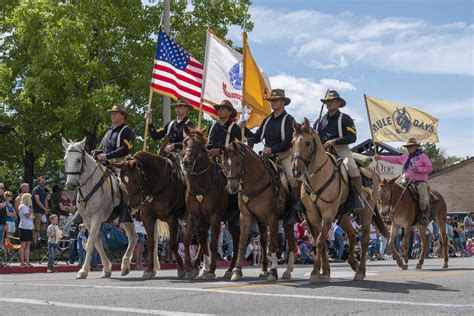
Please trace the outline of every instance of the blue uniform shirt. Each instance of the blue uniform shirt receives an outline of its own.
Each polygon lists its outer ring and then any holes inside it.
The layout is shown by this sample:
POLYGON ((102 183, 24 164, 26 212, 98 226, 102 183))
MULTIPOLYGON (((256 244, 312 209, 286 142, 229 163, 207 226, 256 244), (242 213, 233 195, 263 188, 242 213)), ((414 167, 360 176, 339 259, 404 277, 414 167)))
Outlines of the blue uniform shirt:
POLYGON ((106 155, 107 159, 119 158, 124 157, 128 155, 133 144, 134 137, 133 132, 129 127, 124 124, 122 124, 114 128, 112 126, 107 132, 104 137, 102 142, 103 146, 103 150, 106 155), (119 134, 120 132, 120 142, 121 143, 117 144, 119 134))
POLYGON ((169 125, 173 121, 173 124, 170 129, 169 136, 170 138, 169 143, 174 145, 176 149, 182 149, 182 142, 184 138, 184 125, 187 125, 190 129, 195 127, 192 121, 186 116, 184 119, 179 122, 177 120, 171 121, 167 123, 164 127, 158 130, 152 125, 154 124, 149 124, 150 132, 151 137, 155 140, 162 139, 166 135, 168 131, 169 125))
MULTIPOLYGON (((221 145, 225 145, 226 140, 229 127, 233 120, 229 119, 224 125, 220 125, 217 121, 215 124, 211 125, 210 129, 208 133, 209 137, 208 144, 208 149, 220 148, 221 145), (212 126, 212 131, 211 129, 212 126)), ((238 124, 234 124, 230 132, 230 136, 229 143, 236 139, 241 139, 241 130, 238 124)))
MULTIPOLYGON (((327 114, 321 119, 321 123, 318 128, 319 128, 319 135, 323 144, 329 140, 336 139, 336 144, 350 144, 356 142, 356 129, 353 121, 351 117, 347 114, 343 113, 338 110, 332 117, 327 114), (341 126, 342 128, 342 137, 340 137, 338 129, 338 121, 341 114, 342 116, 341 126)), ((316 121, 313 126, 314 130, 316 127, 316 121)))

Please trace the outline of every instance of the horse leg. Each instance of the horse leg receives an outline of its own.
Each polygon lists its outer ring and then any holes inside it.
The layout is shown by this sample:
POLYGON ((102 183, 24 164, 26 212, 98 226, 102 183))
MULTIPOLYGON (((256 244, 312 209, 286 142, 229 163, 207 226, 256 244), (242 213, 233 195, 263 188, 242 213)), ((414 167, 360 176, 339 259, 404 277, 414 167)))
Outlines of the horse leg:
POLYGON ((404 226, 404 235, 403 242, 404 246, 403 253, 403 261, 402 270, 407 270, 408 268, 409 248, 410 239, 411 227, 409 224, 404 226))
POLYGON ((278 248, 277 236, 278 232, 278 222, 279 221, 275 220, 270 222, 269 229, 270 234, 269 251, 271 255, 271 268, 267 277, 267 281, 276 281, 278 278, 278 264, 276 252, 277 252, 278 248))
POLYGON ((158 260, 157 255, 156 258, 154 253, 155 245, 155 234, 159 233, 155 231, 155 219, 149 215, 149 209, 144 207, 140 209, 140 213, 141 217, 147 236, 146 244, 147 248, 147 253, 148 263, 146 268, 142 275, 142 279, 149 279, 153 278, 156 274, 155 261, 158 260))
POLYGON ((356 272, 359 266, 359 263, 355 257, 354 252, 355 252, 356 234, 356 233, 353 227, 350 219, 348 215, 344 215, 346 216, 343 216, 340 223, 349 241, 349 249, 348 258, 347 260, 353 271, 356 272))
POLYGON ((295 236, 294 232, 293 225, 285 225, 284 230, 285 230, 285 234, 288 242, 288 258, 287 267, 286 271, 282 274, 282 279, 287 280, 291 279, 291 273, 292 273, 294 269, 295 253, 295 236))
MULTIPOLYGON (((444 262, 443 264, 443 268, 448 268, 448 263, 449 253, 448 255, 449 250, 449 246, 446 229, 446 214, 442 215, 439 215, 438 218, 437 222, 439 227, 440 233, 440 239, 442 243, 443 251, 443 258, 444 262), (443 216, 443 218, 440 217, 443 216)), ((442 212, 438 212, 438 214, 440 213, 442 212)))
POLYGON ((397 264, 400 268, 403 266, 403 262, 400 256, 400 255, 396 249, 394 243, 396 237, 398 233, 398 229, 397 225, 394 224, 392 219, 392 223, 390 226, 390 234, 388 243, 388 247, 391 253, 392 253, 392 257, 395 261, 396 259, 397 264))
POLYGON ((356 274, 354 277, 354 280, 363 280, 366 275, 366 266, 368 250, 368 246, 370 238, 370 227, 372 220, 372 213, 370 210, 364 209, 362 214, 362 238, 360 242, 361 243, 360 256, 360 260, 359 265, 357 269, 356 274))
POLYGON ((329 282, 330 280, 330 268, 328 256, 327 251, 326 237, 330 228, 331 228, 332 224, 332 220, 327 218, 325 218, 322 222, 322 227, 321 232, 318 239, 318 242, 321 249, 321 262, 322 274, 319 279, 320 282, 329 282))
POLYGON ((242 272, 242 263, 244 255, 244 249, 252 222, 252 216, 249 214, 243 214, 241 210, 240 219, 240 234, 236 264, 234 269, 232 272, 231 281, 237 281, 241 279, 243 275, 242 272))
POLYGON ((262 262, 261 271, 259 275, 259 278, 267 278, 269 273, 268 272, 268 258, 267 254, 268 242, 268 232, 267 225, 263 224, 264 223, 257 222, 258 228, 259 228, 261 245, 262 249, 262 262))
POLYGON ((112 265, 110 261, 107 256, 103 247, 102 240, 99 238, 97 238, 94 244, 97 251, 98 251, 103 267, 103 273, 102 278, 109 278, 111 277, 112 269, 112 265))
POLYGON ((238 226, 238 219, 234 220, 228 222, 228 228, 230 233, 232 237, 233 244, 233 248, 232 259, 230 265, 228 269, 225 273, 223 277, 223 279, 227 280, 231 280, 230 279, 232 275, 232 270, 234 269, 237 259, 237 258, 239 243, 238 244, 240 233, 240 229, 238 226))
POLYGON ((81 268, 76 276, 76 279, 86 279, 90 270, 91 258, 94 248, 94 244, 96 239, 99 238, 100 229, 101 223, 96 221, 92 223, 86 227, 90 228, 89 232, 89 236, 86 247, 86 255, 82 268, 81 268))
MULTIPOLYGON (((205 274, 201 275, 201 278, 206 279, 215 279, 216 262, 218 242, 221 228, 220 217, 218 220, 214 222, 211 226, 211 240, 209 249, 210 251, 210 265, 207 270, 206 268, 205 274)), ((206 265, 206 258, 209 262, 209 258, 204 257, 205 263, 206 265)))
POLYGON ((186 272, 185 274, 184 267, 182 258, 180 255, 178 251, 178 235, 179 227, 177 218, 175 216, 171 216, 167 222, 169 226, 170 234, 170 239, 169 241, 170 249, 174 254, 176 259, 177 265, 177 274, 179 279, 184 279, 186 272))
MULTIPOLYGON (((184 261, 186 275, 185 276, 186 279, 191 279, 194 277, 192 271, 193 267, 192 264, 192 260, 190 254, 190 245, 194 232, 196 226, 195 222, 196 222, 195 216, 189 215, 187 223, 186 232, 184 238, 184 242, 185 252, 184 250, 185 258, 185 263, 184 261)), ((201 240, 200 243, 202 243, 201 240)))
MULTIPOLYGON (((202 268, 199 273, 199 277, 202 278, 205 274, 209 273, 211 260, 209 255, 208 234, 209 228, 209 224, 205 223, 205 221, 202 221, 199 230, 199 238, 201 245, 201 249, 200 249, 203 255, 203 263, 202 268)), ((195 270, 199 270, 199 266, 196 261, 194 268, 195 270)))
POLYGON ((416 269, 421 269, 423 265, 425 256, 426 254, 427 247, 426 242, 427 244, 426 233, 426 226, 420 225, 419 226, 419 233, 421 241, 421 252, 418 263, 417 262, 416 269))
POLYGON ((128 239, 128 245, 125 253, 122 259, 121 270, 121 275, 123 276, 127 275, 130 271, 130 265, 133 253, 134 250, 137 242, 137 237, 134 224, 133 222, 123 222, 121 224, 125 231, 128 239))
MULTIPOLYGON (((319 213, 315 210, 313 204, 308 202, 309 203, 305 203, 305 206, 308 211, 306 218, 307 225, 315 241, 316 249, 317 249, 316 253, 316 257, 313 265, 313 269, 310 276, 310 283, 315 283, 319 282, 320 276, 320 271, 322 259, 322 254, 321 243, 319 242, 321 233, 321 229, 320 218, 319 213)), ((326 243, 326 236, 322 236, 324 243, 326 243)), ((303 198, 303 202, 307 201, 303 198)))

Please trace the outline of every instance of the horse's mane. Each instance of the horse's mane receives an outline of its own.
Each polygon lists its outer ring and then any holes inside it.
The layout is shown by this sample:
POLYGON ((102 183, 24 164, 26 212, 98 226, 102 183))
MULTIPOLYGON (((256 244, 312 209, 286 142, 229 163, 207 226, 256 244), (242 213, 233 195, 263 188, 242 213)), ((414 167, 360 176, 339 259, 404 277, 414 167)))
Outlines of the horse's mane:
POLYGON ((138 151, 134 156, 141 164, 144 170, 156 170, 160 168, 158 164, 158 162, 165 158, 157 154, 152 153, 143 151, 138 151))

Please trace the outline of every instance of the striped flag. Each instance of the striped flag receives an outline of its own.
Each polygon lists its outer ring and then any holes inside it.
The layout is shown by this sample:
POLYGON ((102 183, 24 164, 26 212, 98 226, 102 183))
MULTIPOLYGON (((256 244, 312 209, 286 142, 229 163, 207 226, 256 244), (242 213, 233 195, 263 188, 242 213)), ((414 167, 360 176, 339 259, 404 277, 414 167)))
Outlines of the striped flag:
MULTIPOLYGON (((169 36, 160 27, 158 41, 153 70, 151 85, 152 89, 157 92, 169 96, 175 100, 179 97, 185 97, 192 106, 199 110, 202 88, 202 83, 204 70, 202 64, 192 57, 169 36)), ((203 111, 215 116, 216 112, 215 109, 203 104, 203 111)))

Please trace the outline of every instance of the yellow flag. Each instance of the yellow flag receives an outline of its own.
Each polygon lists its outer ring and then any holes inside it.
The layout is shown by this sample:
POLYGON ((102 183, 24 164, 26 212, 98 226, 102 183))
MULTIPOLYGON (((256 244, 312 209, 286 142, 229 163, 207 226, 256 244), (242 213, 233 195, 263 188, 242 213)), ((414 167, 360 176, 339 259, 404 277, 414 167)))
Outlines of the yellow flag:
POLYGON ((427 113, 417 109, 400 104, 394 103, 369 96, 365 96, 368 114, 374 141, 386 142, 406 141, 413 136, 417 141, 434 143, 438 142, 437 128, 439 120, 427 113))
POLYGON ((243 79, 242 100, 246 107, 249 107, 250 115, 246 125, 249 129, 260 125, 263 120, 269 115, 271 114, 271 107, 269 102, 264 99, 271 94, 262 76, 261 71, 252 56, 247 41, 247 35, 244 31, 243 36, 243 79))

